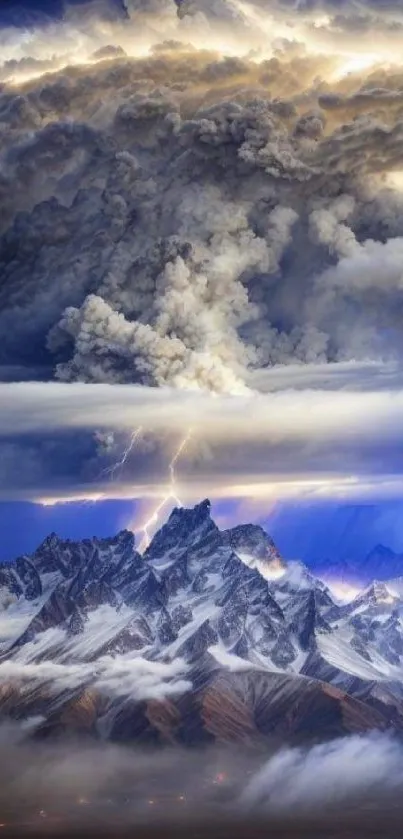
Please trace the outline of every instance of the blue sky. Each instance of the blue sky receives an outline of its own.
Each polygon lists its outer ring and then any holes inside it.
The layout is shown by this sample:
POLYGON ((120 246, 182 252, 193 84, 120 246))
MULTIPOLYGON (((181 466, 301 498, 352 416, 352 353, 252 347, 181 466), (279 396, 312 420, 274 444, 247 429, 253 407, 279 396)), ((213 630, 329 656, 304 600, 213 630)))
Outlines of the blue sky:
MULTIPOLYGON (((403 501, 385 501, 378 503, 348 504, 331 501, 319 503, 297 502, 280 504, 258 517, 258 521, 270 532, 284 556, 289 559, 301 559, 313 567, 325 557, 333 561, 342 556, 354 555, 363 559, 376 544, 383 543, 398 552, 403 550, 403 501)), ((106 500, 94 503, 75 502, 47 506, 26 502, 0 502, 0 561, 8 561, 23 553, 31 553, 49 533, 54 531, 63 538, 77 539, 110 536, 136 520, 136 502, 129 500, 106 500)), ((220 526, 246 522, 252 516, 244 515, 236 502, 222 501, 212 505, 212 513, 220 526)))
MULTIPOLYGON (((19 555, 33 552, 48 534, 55 531, 60 537, 78 540, 94 536, 103 537, 111 536, 136 520, 136 510, 139 522, 143 520, 144 514, 136 500, 123 499, 94 502, 73 502, 57 504, 49 506, 23 501, 0 501, 0 562, 7 562, 19 555)), ((231 503, 221 502, 213 506, 213 515, 231 515, 231 503)), ((162 515, 161 524, 166 516, 162 515)), ((165 513, 169 515, 169 508, 165 513)))
POLYGON ((124 523, 129 520, 133 507, 133 501, 105 501, 97 504, 87 502, 64 504, 47 507, 28 502, 0 502, 0 561, 7 561, 23 553, 31 553, 49 533, 54 531, 63 538, 80 539, 93 536, 109 536, 124 527, 124 523))

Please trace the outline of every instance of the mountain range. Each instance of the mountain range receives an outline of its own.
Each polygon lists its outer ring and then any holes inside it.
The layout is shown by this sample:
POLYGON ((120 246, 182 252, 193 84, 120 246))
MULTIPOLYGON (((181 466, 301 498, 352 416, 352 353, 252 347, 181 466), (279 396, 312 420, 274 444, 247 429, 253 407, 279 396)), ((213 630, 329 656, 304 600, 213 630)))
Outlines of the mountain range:
POLYGON ((370 582, 376 573, 377 580, 386 581, 396 576, 401 577, 403 570, 403 553, 397 552, 379 542, 361 559, 354 556, 334 562, 327 562, 323 561, 315 565, 315 572, 321 575, 322 573, 329 577, 347 581, 354 581, 363 580, 370 582))
POLYGON ((371 583, 350 602, 342 602, 300 562, 285 562, 269 535, 258 525, 247 524, 221 531, 213 520, 208 499, 191 509, 175 508, 142 555, 136 548, 134 533, 126 530, 109 539, 63 540, 52 533, 31 556, 24 555, 0 567, 0 719, 20 720, 31 737, 76 735, 147 744, 198 744, 233 741, 259 745, 274 737, 290 740, 321 740, 351 732, 390 728, 403 729, 403 578, 371 583))
POLYGON ((400 500, 390 500, 383 503, 344 504, 337 501, 277 504, 270 512, 264 523, 284 555, 289 558, 299 557, 317 576, 332 579, 370 583, 375 578, 380 580, 402 575, 403 571, 402 536, 400 523, 402 519, 402 505, 400 500))

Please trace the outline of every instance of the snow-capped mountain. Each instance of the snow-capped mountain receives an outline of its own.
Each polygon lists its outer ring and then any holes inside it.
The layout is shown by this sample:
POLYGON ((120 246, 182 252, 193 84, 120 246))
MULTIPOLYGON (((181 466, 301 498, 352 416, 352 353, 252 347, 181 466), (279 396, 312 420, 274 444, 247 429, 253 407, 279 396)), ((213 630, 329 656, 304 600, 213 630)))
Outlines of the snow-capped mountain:
POLYGON ((109 539, 89 539, 76 543, 50 535, 34 553, 0 567, 0 714, 33 719, 33 729, 42 734, 81 729, 106 737, 161 741, 198 742, 211 739, 256 739, 274 732, 290 735, 328 736, 347 731, 403 724, 403 602, 398 585, 374 583, 349 604, 336 603, 327 587, 298 562, 285 563, 269 535, 260 526, 247 524, 222 531, 214 524, 207 499, 192 509, 176 508, 142 555, 136 550, 134 534, 126 530, 109 539))

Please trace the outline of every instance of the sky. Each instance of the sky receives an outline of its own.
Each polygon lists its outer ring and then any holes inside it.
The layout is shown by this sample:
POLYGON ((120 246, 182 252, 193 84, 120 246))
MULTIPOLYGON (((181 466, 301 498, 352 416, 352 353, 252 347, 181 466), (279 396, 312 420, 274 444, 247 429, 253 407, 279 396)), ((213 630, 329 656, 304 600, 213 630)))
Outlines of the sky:
POLYGON ((140 527, 162 503, 161 517, 175 502, 190 504, 208 496, 226 524, 243 516, 271 524, 288 555, 300 549, 296 535, 308 519, 317 539, 303 553, 316 553, 324 508, 335 522, 334 510, 377 504, 370 532, 398 550, 403 549, 398 520, 403 489, 402 280, 403 232, 403 72, 402 68, 403 14, 400 0, 320 0, 292 3, 287 0, 119 0, 10 2, 0 6, 0 517, 3 533, 0 560, 31 549, 48 526, 72 537, 126 526, 140 527))
MULTIPOLYGON (((238 523, 256 522, 262 526, 272 535, 285 560, 301 561, 325 578, 329 569, 331 579, 352 579, 359 582, 377 576, 376 564, 372 563, 360 577, 360 568, 376 545, 384 545, 399 555, 403 553, 403 501, 377 500, 356 503, 330 500, 319 502, 311 502, 299 499, 294 502, 280 502, 262 509, 244 500, 223 500, 213 501, 211 514, 218 526, 224 529, 238 523)), ((144 534, 142 526, 148 517, 148 511, 140 501, 120 500, 103 500, 96 503, 79 501, 48 506, 22 501, 0 502, 0 562, 8 562, 21 555, 32 553, 50 533, 55 532, 63 539, 79 540, 84 538, 107 537, 127 527, 135 531, 137 544, 141 545, 144 534)), ((161 524, 173 506, 168 502, 161 512, 160 520, 161 524)), ((395 563, 392 570, 395 576, 398 568, 395 563)))
MULTIPOLYGON (((80 7, 89 6, 88 0, 57 0, 4 0, 0 8, 0 25, 4 27, 8 26, 12 26, 16 28, 22 28, 28 26, 41 24, 46 21, 61 21, 65 15, 69 8, 80 7)), ((106 10, 109 5, 112 10, 111 13, 114 19, 120 15, 125 18, 127 14, 123 0, 110 0, 110 3, 104 5, 106 10)), ((110 13, 106 16, 110 17, 110 13)))

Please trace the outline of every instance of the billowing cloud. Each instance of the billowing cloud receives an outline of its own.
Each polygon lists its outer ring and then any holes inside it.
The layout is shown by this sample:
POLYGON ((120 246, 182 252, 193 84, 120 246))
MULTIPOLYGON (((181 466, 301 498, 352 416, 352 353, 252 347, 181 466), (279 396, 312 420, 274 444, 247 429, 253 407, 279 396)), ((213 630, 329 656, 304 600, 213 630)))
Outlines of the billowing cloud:
MULTIPOLYGON (((3 135, 0 190, 4 198, 0 261, 4 278, 0 300, 2 365, 53 364, 54 375, 63 381, 138 383, 242 393, 249 371, 280 363, 307 363, 400 356, 399 266, 403 237, 402 195, 386 183, 386 174, 400 168, 400 66, 385 68, 375 60, 359 73, 342 75, 346 57, 335 41, 333 51, 302 39, 301 32, 320 24, 332 38, 336 11, 332 3, 299 6, 291 27, 289 4, 220 2, 182 4, 180 17, 173 1, 148 3, 126 2, 126 16, 106 19, 96 4, 88 4, 88 16, 72 13, 63 21, 32 29, 29 39, 6 35, 3 78, 15 79, 0 97, 0 121, 3 135), (58 73, 46 76, 46 70, 63 67, 58 73)), ((361 7, 370 20, 376 11, 369 3, 361 7)), ((399 14, 391 4, 384 14, 399 14)))
POLYGON ((146 492, 158 481, 172 443, 192 425, 198 432, 189 468, 217 487, 251 487, 264 470, 271 478, 345 480, 396 480, 400 472, 400 387, 398 370, 402 355, 402 277, 403 235, 401 9, 398 2, 376 3, 299 2, 251 0, 128 0, 118 4, 105 2, 66 3, 64 17, 31 22, 24 31, 10 25, 0 29, 2 52, 0 104, 0 379, 22 385, 2 392, 2 478, 9 491, 49 494, 103 490, 107 474, 135 427, 144 425, 142 439, 116 483, 137 488, 146 492), (59 381, 61 389, 31 390, 32 379, 59 381), (81 398, 87 385, 100 386, 81 398), (376 418, 376 431, 369 429, 369 417, 376 418))

